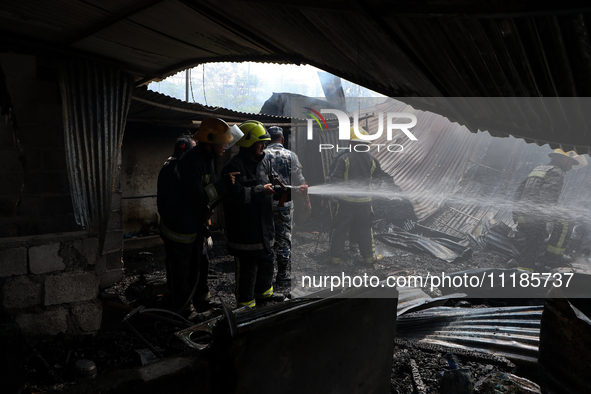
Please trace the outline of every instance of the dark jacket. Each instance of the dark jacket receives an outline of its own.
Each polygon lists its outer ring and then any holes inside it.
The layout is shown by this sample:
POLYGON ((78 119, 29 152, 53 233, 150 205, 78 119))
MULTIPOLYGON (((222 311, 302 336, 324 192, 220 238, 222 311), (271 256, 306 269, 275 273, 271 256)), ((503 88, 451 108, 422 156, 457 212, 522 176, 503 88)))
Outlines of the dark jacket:
POLYGON ((535 167, 525 180, 519 186, 515 194, 514 201, 518 204, 513 213, 517 216, 517 220, 523 223, 529 217, 536 217, 540 219, 551 215, 551 210, 558 202, 561 192, 565 175, 564 170, 559 166, 550 164, 535 167))
POLYGON ((263 251, 271 253, 274 240, 274 226, 272 206, 272 197, 265 194, 264 187, 266 181, 257 176, 257 167, 263 164, 259 161, 253 160, 248 154, 246 149, 241 148, 240 152, 231 159, 222 170, 222 174, 233 172, 240 172, 232 189, 224 201, 224 210, 229 253, 233 255, 237 253, 263 251))
POLYGON ((159 212, 161 216, 161 231, 171 239, 181 234, 196 234, 202 231, 208 210, 207 205, 226 193, 229 185, 224 179, 214 182, 213 157, 201 143, 182 155, 177 161, 172 172, 169 167, 172 163, 165 165, 161 171, 158 186, 159 212), (165 174, 167 178, 172 176, 172 181, 160 181, 165 174))
POLYGON ((175 156, 170 156, 166 161, 160 171, 157 182, 157 208, 162 220, 166 217, 173 215, 176 205, 178 205, 180 196, 179 189, 180 185, 174 171, 178 160, 175 156))

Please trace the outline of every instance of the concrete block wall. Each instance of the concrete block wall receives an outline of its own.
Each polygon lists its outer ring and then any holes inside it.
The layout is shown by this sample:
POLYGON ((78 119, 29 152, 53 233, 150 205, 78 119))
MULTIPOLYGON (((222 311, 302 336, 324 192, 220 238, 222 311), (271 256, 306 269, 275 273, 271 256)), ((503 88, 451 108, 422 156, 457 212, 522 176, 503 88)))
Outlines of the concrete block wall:
POLYGON ((25 335, 32 336, 54 335, 60 333, 75 334, 100 330, 102 312, 102 307, 97 298, 99 290, 100 278, 96 268, 99 241, 97 237, 89 237, 87 232, 74 232, 69 233, 0 239, 0 299, 4 307, 10 313, 25 335))

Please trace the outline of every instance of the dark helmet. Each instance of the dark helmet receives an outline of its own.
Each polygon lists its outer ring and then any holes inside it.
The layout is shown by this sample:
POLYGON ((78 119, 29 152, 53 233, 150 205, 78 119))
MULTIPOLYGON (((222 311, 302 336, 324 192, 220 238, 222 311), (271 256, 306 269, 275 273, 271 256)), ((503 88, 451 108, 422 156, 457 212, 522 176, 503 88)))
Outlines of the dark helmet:
POLYGON ((270 134, 271 138, 278 134, 283 135, 283 129, 280 127, 276 126, 272 126, 267 129, 269 134, 270 134))

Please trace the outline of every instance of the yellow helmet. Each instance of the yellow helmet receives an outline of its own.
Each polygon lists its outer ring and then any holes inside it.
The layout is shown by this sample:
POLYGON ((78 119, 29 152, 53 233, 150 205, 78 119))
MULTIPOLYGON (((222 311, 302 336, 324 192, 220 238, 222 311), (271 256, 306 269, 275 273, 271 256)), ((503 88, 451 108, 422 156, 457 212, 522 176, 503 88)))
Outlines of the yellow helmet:
POLYGON ((261 122, 254 120, 251 120, 244 122, 238 126, 240 130, 245 134, 236 144, 239 146, 248 148, 257 142, 262 141, 270 141, 270 136, 263 124, 261 122))
POLYGON ((243 133, 235 126, 230 127, 226 122, 221 119, 212 117, 204 118, 198 131, 198 132, 193 135, 193 139, 200 142, 214 144, 225 145, 227 149, 230 147, 243 136, 243 133))
POLYGON ((555 149, 552 153, 548 154, 549 157, 554 158, 566 157, 570 159, 568 162, 574 166, 581 164, 578 159, 576 158, 580 156, 574 151, 565 152, 561 149, 555 149))
MULTIPOLYGON (((365 142, 368 140, 363 140, 361 139, 355 134, 354 127, 350 127, 350 140, 352 141, 356 141, 365 142)), ((358 130, 359 134, 364 135, 369 135, 369 133, 364 129, 360 126, 358 126, 358 130)))

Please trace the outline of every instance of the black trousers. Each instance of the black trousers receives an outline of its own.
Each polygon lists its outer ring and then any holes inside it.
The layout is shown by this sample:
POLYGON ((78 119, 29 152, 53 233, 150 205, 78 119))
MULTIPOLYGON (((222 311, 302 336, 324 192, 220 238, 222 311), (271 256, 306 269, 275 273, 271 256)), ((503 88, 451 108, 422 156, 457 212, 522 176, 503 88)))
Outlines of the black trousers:
POLYGON ((331 233, 330 250, 330 256, 333 258, 342 258, 344 254, 344 246, 349 234, 349 238, 358 242, 359 249, 361 256, 365 259, 369 259, 373 258, 375 250, 372 229, 373 212, 371 203, 357 203, 342 201, 341 199, 338 203, 333 223, 333 228, 331 233))
POLYGON ((518 223, 517 229, 518 231, 518 238, 517 240, 520 247, 520 257, 519 262, 521 266, 528 268, 534 268, 538 256, 544 247, 544 242, 547 236, 546 225, 545 221, 535 221, 537 222, 525 223, 518 223))
POLYGON ((267 298, 273 295, 273 289, 272 285, 274 268, 274 258, 273 254, 265 250, 259 251, 252 251, 237 253, 234 254, 236 265, 236 296, 238 307, 247 306, 252 307, 256 305, 256 299, 260 299, 267 298))
POLYGON ((195 303, 209 298, 208 277, 209 262, 207 254, 203 254, 203 238, 199 235, 194 243, 183 243, 175 242, 164 237, 163 238, 166 255, 166 261, 167 283, 169 291, 172 296, 174 308, 178 309, 182 307, 188 299, 197 281, 197 288, 192 300, 195 303))

